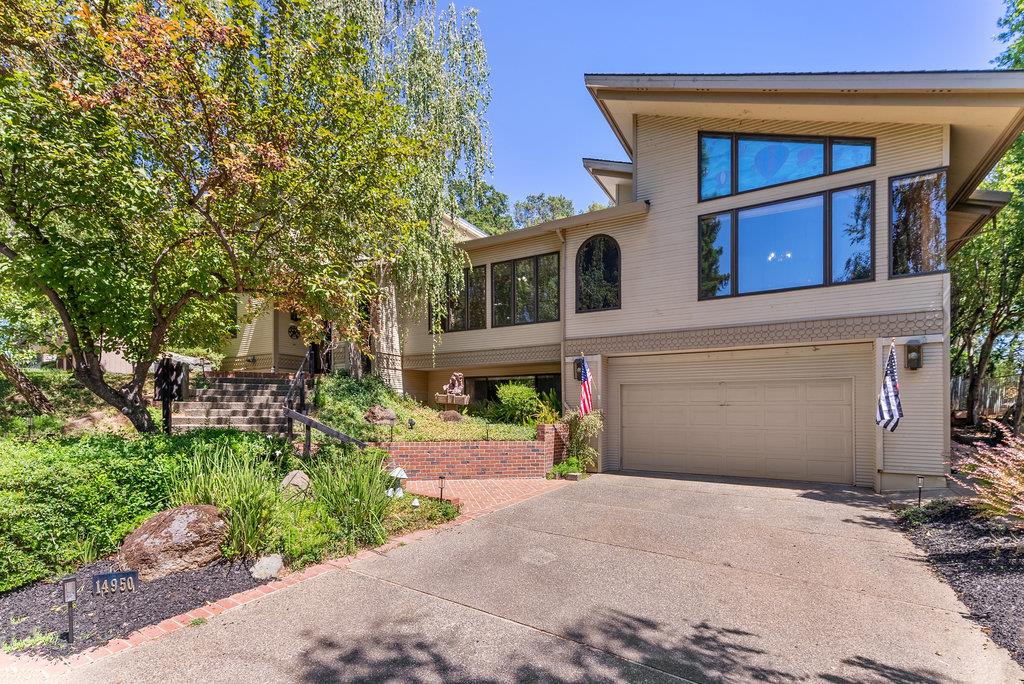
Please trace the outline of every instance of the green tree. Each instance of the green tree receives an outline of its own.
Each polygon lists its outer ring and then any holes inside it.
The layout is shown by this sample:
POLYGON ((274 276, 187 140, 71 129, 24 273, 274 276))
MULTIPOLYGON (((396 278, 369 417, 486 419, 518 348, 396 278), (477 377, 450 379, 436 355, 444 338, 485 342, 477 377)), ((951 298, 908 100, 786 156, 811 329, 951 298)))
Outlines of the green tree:
POLYGON ((405 188, 420 180, 421 160, 435 143, 429 130, 410 127, 405 111, 386 89, 365 83, 373 59, 357 26, 323 7, 282 0, 268 2, 179 0, 148 6, 108 0, 69 5, 39 0, 12 0, 0 26, 0 205, 10 223, 0 227, 0 258, 6 259, 5 283, 45 296, 62 322, 77 378, 144 432, 155 429, 141 391, 149 365, 167 345, 211 347, 228 332, 236 294, 247 293, 302 312, 310 337, 318 333, 323 319, 336 320, 345 334, 356 338, 365 322, 360 311, 381 285, 375 264, 397 260, 409 244, 428 242, 434 230, 416 212, 405 188), (119 350, 135 365, 132 378, 120 388, 109 385, 99 362, 100 349, 119 350))
POLYGON ((517 228, 522 228, 557 219, 572 216, 576 213, 572 201, 563 195, 547 195, 542 193, 527 196, 524 200, 517 201, 514 206, 514 221, 517 228))
POLYGON ((460 180, 453 185, 456 195, 459 216, 491 235, 500 234, 516 229, 509 208, 509 200, 507 195, 494 188, 491 184, 484 182, 476 191, 468 181, 460 180))
MULTIPOLYGON (((0 278, 0 372, 25 399, 36 413, 50 413, 54 408, 44 392, 21 371, 18 365, 33 357, 43 349, 55 350, 60 347, 60 324, 52 310, 40 296, 19 292, 0 278)), ((4 269, 0 263, 0 274, 4 269)))
POLYGON ((604 203, 595 201, 589 204, 586 210, 587 213, 600 210, 609 208, 615 205, 611 202, 604 203))

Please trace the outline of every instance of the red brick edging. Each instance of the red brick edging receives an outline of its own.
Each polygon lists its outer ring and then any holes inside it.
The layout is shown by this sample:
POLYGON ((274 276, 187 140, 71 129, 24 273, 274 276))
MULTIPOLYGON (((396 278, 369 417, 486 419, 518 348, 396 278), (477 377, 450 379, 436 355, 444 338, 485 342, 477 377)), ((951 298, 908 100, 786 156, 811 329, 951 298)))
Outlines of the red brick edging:
MULTIPOLYGON (((0 677, 32 672, 52 676, 58 675, 70 669, 78 669, 110 656, 190 626, 191 621, 199 618, 206 619, 240 608, 246 604, 322 575, 346 569, 352 562, 390 551, 399 546, 408 544, 533 497, 569 483, 560 480, 550 482, 550 489, 532 491, 506 499, 498 504, 469 513, 462 513, 454 520, 435 527, 392 538, 380 547, 362 550, 353 555, 330 560, 287 575, 280 579, 231 596, 137 630, 123 639, 114 639, 102 646, 93 647, 62 660, 55 661, 36 656, 17 655, 0 652, 0 677)), ((409 491, 415 493, 415 482, 409 482, 409 491)), ((451 497, 452 502, 461 507, 463 502, 451 497)))

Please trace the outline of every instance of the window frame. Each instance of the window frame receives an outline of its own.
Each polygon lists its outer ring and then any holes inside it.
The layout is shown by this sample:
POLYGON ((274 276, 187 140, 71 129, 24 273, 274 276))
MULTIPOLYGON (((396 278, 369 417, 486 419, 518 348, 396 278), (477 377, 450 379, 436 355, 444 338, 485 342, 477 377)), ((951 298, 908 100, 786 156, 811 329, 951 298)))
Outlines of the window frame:
POLYGON ((888 255, 888 278, 893 280, 945 274, 949 272, 948 241, 948 233, 949 229, 948 220, 949 207, 948 194, 948 186, 949 178, 947 165, 918 171, 890 176, 887 180, 887 186, 886 247, 888 255), (947 188, 946 213, 946 252, 943 256, 944 267, 942 269, 919 273, 897 274, 893 272, 894 261, 892 240, 893 236, 893 218, 892 213, 893 198, 892 187, 893 181, 911 177, 937 173, 945 173, 947 188))
POLYGON ((754 133, 700 130, 697 139, 697 203, 704 203, 814 179, 874 167, 877 162, 877 139, 873 137, 857 136, 754 133), (746 190, 739 190, 738 168, 739 146, 739 138, 779 142, 822 142, 824 146, 823 173, 798 179, 776 183, 746 190), (729 137, 731 141, 730 176, 730 193, 703 199, 703 179, 700 170, 700 164, 704 137, 722 138, 729 137), (870 163, 837 171, 832 171, 832 142, 847 142, 870 142, 871 156, 870 163))
MULTIPOLYGON (((451 330, 451 316, 450 307, 442 321, 441 334, 452 334, 477 330, 487 330, 487 318, 485 314, 483 327, 469 327, 470 323, 469 307, 470 307, 469 293, 470 281, 473 270, 484 269, 484 304, 486 309, 488 302, 488 285, 487 264, 463 267, 464 271, 462 294, 465 298, 464 304, 467 327, 459 330, 451 330)), ((428 333, 432 333, 432 306, 428 305, 428 333)))
POLYGON ((522 257, 518 257, 490 263, 490 285, 491 293, 489 298, 491 313, 490 318, 491 328, 499 328, 557 322, 561 320, 561 300, 562 276, 560 259, 561 251, 554 251, 522 257), (555 255, 558 278, 557 297, 556 305, 557 317, 551 320, 524 322, 516 322, 517 281, 516 276, 516 262, 533 261, 534 295, 533 299, 535 316, 539 318, 540 308, 539 258, 555 255), (496 323, 494 316, 493 295, 495 291, 494 280, 494 266, 510 262, 512 271, 512 294, 510 323, 496 323))
POLYGON ((575 297, 575 313, 579 314, 621 310, 622 306, 622 261, 621 246, 613 237, 605 233, 598 233, 590 236, 582 242, 576 253, 574 275, 575 281, 574 285, 575 297), (611 241, 615 246, 617 253, 618 279, 616 285, 617 305, 612 307, 592 308, 580 308, 580 258, 583 250, 592 240, 603 238, 611 241))
POLYGON ((698 301, 709 301, 823 288, 841 287, 875 282, 877 266, 876 257, 877 219, 877 182, 873 180, 827 189, 811 193, 703 214, 697 217, 697 265, 696 272, 698 301), (823 228, 824 232, 823 249, 823 283, 751 292, 739 292, 739 243, 739 212, 821 196, 823 200, 823 228), (871 188, 870 226, 869 235, 871 266, 871 276, 864 279, 834 282, 832 270, 832 194, 867 186, 871 188), (700 237, 701 224, 704 219, 725 214, 730 214, 730 293, 705 297, 701 292, 700 237))

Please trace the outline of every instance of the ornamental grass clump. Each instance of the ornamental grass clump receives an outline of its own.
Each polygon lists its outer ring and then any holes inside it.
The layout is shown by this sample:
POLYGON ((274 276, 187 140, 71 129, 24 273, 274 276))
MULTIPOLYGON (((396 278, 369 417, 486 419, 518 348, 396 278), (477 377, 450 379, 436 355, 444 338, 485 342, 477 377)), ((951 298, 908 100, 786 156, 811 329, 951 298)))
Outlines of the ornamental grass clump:
POLYGON ((388 454, 383 450, 372 448, 359 452, 338 448, 321 448, 321 456, 308 472, 317 503, 336 524, 346 552, 351 552, 361 545, 376 546, 388 540, 385 522, 392 500, 386 495, 392 479, 384 470, 384 464, 388 454))
POLYGON ((974 495, 969 502, 983 516, 1004 518, 1019 527, 1024 527, 1024 439, 1007 435, 1002 443, 996 446, 979 445, 973 455, 961 463, 960 470, 965 476, 957 479, 960 483, 973 491, 974 495))
POLYGON ((596 465, 599 454, 593 443, 603 430, 603 420, 600 412, 594 411, 582 417, 578 412, 572 412, 565 417, 564 422, 568 431, 568 441, 566 447, 566 457, 552 468, 548 473, 549 477, 564 475, 571 473, 584 473, 596 465))

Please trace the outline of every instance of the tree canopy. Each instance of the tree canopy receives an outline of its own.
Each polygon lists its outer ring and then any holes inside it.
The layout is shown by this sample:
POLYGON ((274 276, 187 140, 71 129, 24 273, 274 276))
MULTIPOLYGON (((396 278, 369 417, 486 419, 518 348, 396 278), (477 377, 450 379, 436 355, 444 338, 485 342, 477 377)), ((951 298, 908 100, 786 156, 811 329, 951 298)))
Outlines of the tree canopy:
POLYGON ((543 193, 529 195, 524 199, 515 203, 514 208, 514 221, 517 228, 522 228, 557 219, 572 216, 576 213, 572 201, 563 195, 547 195, 543 193))
POLYGON ((286 0, 230 0, 209 5, 197 0, 177 0, 150 6, 110 0, 69 6, 44 0, 16 0, 0 25, 0 206, 8 220, 0 229, 0 255, 6 284, 45 296, 61 320, 79 379, 145 431, 154 428, 140 393, 149 364, 168 343, 203 347, 227 334, 237 293, 249 293, 307 313, 308 328, 325 319, 339 321, 345 335, 364 323, 362 304, 380 284, 373 264, 398 261, 410 244, 428 242, 433 230, 407 189, 424 181, 423 160, 441 144, 426 126, 409 126, 408 108, 385 86, 365 77, 377 59, 358 24, 324 7, 286 0), (117 349, 136 365, 133 380, 120 389, 107 385, 99 360, 100 349, 117 349))

